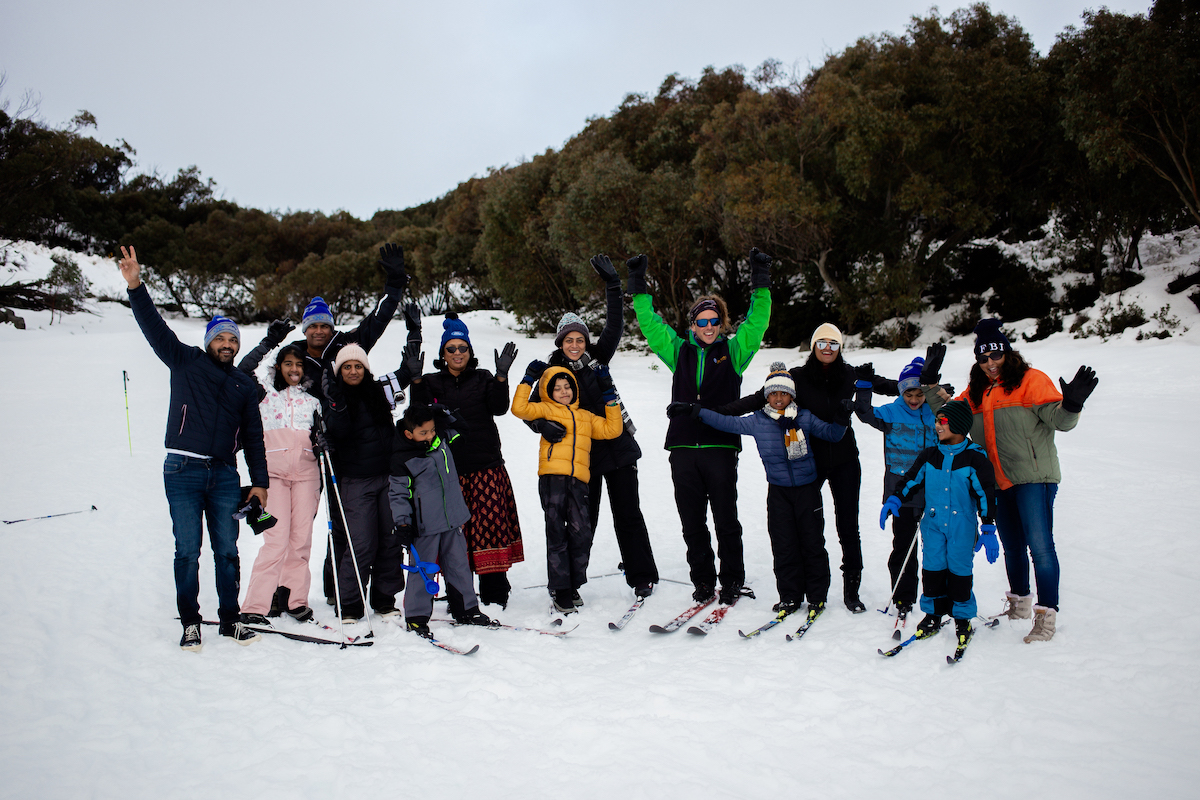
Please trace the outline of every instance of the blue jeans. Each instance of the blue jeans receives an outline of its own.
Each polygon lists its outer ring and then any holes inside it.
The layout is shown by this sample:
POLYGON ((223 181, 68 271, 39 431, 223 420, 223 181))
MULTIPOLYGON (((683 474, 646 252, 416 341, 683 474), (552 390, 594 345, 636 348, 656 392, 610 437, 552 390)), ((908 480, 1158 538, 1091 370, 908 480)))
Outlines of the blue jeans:
POLYGON ((997 492, 996 526, 999 537, 1003 545, 1005 562, 1011 593, 1023 596, 1030 594, 1029 561, 1032 556, 1039 605, 1058 610, 1060 569, 1053 538, 1053 506, 1059 484, 1049 483, 1019 484, 997 492))
POLYGON ((174 567, 178 612, 183 625, 199 623, 202 618, 199 607, 199 559, 202 542, 202 516, 206 518, 215 565, 220 622, 236 622, 239 617, 239 587, 240 569, 237 545, 238 527, 232 516, 237 510, 240 499, 240 480, 236 468, 216 460, 206 460, 168 453, 163 468, 165 490, 171 513, 175 543, 174 567))

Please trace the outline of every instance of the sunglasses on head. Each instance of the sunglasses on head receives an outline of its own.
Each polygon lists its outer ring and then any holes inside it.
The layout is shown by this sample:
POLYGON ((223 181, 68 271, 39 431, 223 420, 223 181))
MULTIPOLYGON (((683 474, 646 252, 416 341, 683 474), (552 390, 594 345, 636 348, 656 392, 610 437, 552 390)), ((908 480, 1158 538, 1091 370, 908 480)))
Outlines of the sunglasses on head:
POLYGON ((721 323, 719 317, 699 319, 694 320, 694 324, 698 327, 702 328, 710 326, 717 326, 721 323))
POLYGON ((997 361, 1003 358, 1005 354, 1003 351, 994 351, 986 354, 981 354, 977 356, 977 362, 981 364, 985 363, 989 360, 997 361))
POLYGON ((821 339, 816 341, 815 346, 817 349, 828 350, 835 352, 840 349, 840 343, 833 341, 821 339))
POLYGON ((469 352, 469 346, 465 345, 457 346, 449 345, 445 347, 445 353, 452 354, 462 353, 464 354, 469 352))

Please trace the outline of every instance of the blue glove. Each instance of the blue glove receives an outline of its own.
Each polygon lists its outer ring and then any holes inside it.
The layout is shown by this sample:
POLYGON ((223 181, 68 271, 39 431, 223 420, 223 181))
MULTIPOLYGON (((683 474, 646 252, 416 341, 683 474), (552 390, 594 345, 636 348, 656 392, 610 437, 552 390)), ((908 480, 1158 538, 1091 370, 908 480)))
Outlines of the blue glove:
POLYGON ((999 542, 995 532, 995 525, 990 523, 986 523, 981 526, 981 533, 977 540, 974 550, 977 553, 980 549, 984 549, 989 564, 995 563, 999 556, 999 542))
POLYGON ((887 519, 889 515, 895 516, 900 509, 902 502, 899 497, 893 495, 888 497, 883 506, 880 516, 880 529, 885 529, 887 519))

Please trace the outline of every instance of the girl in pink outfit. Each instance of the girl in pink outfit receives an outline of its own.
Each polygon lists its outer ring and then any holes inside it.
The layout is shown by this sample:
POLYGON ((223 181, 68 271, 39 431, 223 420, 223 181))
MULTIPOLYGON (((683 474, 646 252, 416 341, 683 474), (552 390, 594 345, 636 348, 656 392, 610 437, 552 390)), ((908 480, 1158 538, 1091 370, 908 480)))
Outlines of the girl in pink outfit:
MULTIPOLYGON (((313 521, 318 507, 321 490, 320 472, 310 439, 315 414, 320 408, 319 400, 307 392, 307 382, 304 377, 304 354, 293 344, 279 350, 274 367, 269 370, 271 387, 259 385, 263 395, 259 407, 263 427, 271 489, 265 510, 279 521, 263 533, 263 543, 255 560, 241 609, 243 622, 264 624, 277 588, 288 589, 288 614, 299 621, 308 621, 314 615, 307 603, 311 575, 309 566, 313 521)), ((272 322, 265 339, 237 366, 251 376, 263 357, 282 340, 292 325, 286 321, 272 322)))

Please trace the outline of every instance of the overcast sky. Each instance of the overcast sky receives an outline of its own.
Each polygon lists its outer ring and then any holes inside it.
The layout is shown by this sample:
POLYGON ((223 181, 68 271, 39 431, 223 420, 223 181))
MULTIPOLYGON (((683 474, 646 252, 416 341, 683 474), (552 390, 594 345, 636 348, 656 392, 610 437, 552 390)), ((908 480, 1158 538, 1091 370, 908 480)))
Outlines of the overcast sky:
MULTIPOLYGON (((933 4, 906 0, 606 1, 465 0, 340 2, 250 0, 179 3, 160 0, 0 0, 0 70, 8 77, 2 93, 13 111, 26 90, 40 96, 40 118, 53 125, 63 124, 84 108, 100 123, 92 135, 109 144, 125 139, 137 150, 137 169, 168 175, 193 163, 217 182, 221 197, 266 210, 347 210, 361 218, 434 199, 475 175, 560 147, 592 117, 609 114, 630 93, 652 94, 671 72, 693 79, 707 66, 752 68, 773 57, 801 75, 864 35, 902 33, 913 15, 926 15, 933 4)), ((991 10, 1017 18, 1042 53, 1094 3, 1071 0, 995 0, 991 10)), ((1107 3, 1114 12, 1145 13, 1149 4, 1118 2, 1107 3)), ((943 15, 968 4, 940 4, 943 15)))

